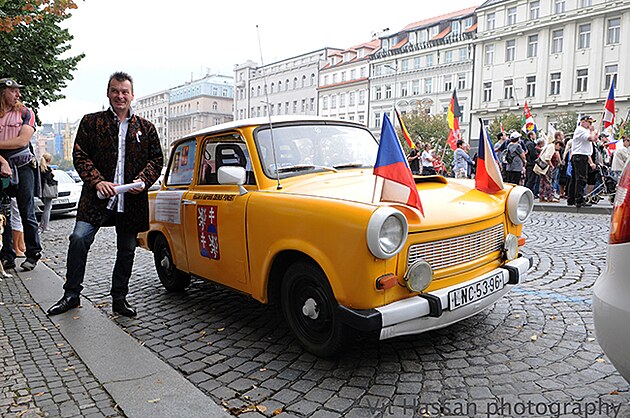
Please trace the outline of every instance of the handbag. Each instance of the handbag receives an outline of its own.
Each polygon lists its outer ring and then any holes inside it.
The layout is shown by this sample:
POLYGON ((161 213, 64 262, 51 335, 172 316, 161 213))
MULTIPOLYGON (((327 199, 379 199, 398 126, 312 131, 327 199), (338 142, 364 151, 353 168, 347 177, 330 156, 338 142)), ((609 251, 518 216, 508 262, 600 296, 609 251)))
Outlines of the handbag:
POLYGON ((42 198, 53 199, 57 197, 58 197, 58 188, 57 184, 52 185, 45 182, 43 182, 42 185, 42 198))
POLYGON ((535 165, 537 165, 538 166, 540 170, 546 170, 549 164, 545 161, 540 158, 540 157, 535 160, 535 165))

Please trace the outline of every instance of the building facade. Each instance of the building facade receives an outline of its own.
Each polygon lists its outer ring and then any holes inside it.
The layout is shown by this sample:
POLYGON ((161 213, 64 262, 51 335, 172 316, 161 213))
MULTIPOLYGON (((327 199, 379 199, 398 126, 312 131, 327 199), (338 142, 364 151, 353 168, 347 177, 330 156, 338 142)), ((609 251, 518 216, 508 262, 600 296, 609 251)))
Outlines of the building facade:
POLYGON ((263 66, 259 66, 251 61, 235 66, 235 82, 234 119, 240 119, 270 115, 318 115, 318 92, 320 69, 327 65, 329 56, 342 51, 334 48, 324 48, 318 50, 263 66))
POLYGON ((446 113, 454 90, 456 90, 462 116, 460 120, 460 129, 465 139, 469 130, 470 107, 473 90, 472 70, 473 64, 473 48, 477 27, 475 9, 470 8, 409 24, 399 32, 380 37, 380 49, 371 55, 370 100, 370 115, 368 125, 375 135, 379 135, 384 113, 391 118, 394 105, 402 113, 413 113, 422 111, 434 114, 446 113))
POLYGON ((138 115, 143 117, 150 121, 155 125, 163 150, 168 150, 170 142, 169 143, 168 129, 169 107, 169 90, 164 90, 137 99, 133 109, 138 115))
POLYGON ((318 94, 319 110, 318 115, 326 117, 330 117, 358 122, 363 124, 367 123, 369 111, 369 86, 370 66, 369 55, 379 48, 379 40, 374 40, 330 55, 327 64, 320 72, 318 94))
POLYGON ((627 31, 630 26, 630 0, 489 0, 477 9, 479 26, 474 75, 476 93, 473 97, 473 134, 479 130, 478 117, 487 125, 498 116, 508 112, 521 114, 526 100, 539 129, 547 130, 548 123, 555 123, 560 114, 574 112, 579 115, 588 114, 600 120, 612 80, 616 82, 615 96, 618 117, 625 117, 629 108, 630 84, 617 75, 627 72, 630 56, 622 52, 628 43, 627 31))

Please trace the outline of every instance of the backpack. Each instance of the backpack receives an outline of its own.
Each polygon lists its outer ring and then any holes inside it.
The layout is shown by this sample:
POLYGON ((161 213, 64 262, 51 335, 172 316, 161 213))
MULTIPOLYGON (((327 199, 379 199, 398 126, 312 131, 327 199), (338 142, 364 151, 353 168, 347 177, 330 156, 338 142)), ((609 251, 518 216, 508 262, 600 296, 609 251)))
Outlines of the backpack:
POLYGON ((508 150, 507 149, 505 157, 507 164, 512 164, 512 163, 514 159, 514 154, 508 150))

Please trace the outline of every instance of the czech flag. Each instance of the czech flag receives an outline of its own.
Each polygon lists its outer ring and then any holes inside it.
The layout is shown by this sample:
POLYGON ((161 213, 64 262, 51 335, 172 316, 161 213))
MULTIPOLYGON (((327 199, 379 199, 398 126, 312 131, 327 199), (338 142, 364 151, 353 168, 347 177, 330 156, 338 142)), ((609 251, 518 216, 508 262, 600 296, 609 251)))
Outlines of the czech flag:
POLYGON ((523 124, 522 131, 526 133, 526 134, 532 131, 537 132, 537 127, 534 120, 526 100, 524 104, 523 124))
POLYGON ((381 194, 381 201, 399 202, 413 207, 418 209, 424 217, 424 213, 414 179, 393 126, 386 113, 384 116, 376 162, 373 171, 374 175, 383 178, 383 184, 381 194))
POLYGON ((448 109, 447 114, 447 120, 449 128, 449 135, 447 141, 447 143, 454 152, 457 148, 456 142, 461 138, 461 136, 458 118, 461 116, 460 108, 457 99, 456 94, 456 90, 454 90, 448 109))
POLYGON ((401 116, 398 110, 394 109, 400 126, 401 128, 402 134, 409 147, 412 149, 416 148, 413 142, 412 141, 401 116))
POLYGON ((481 127, 475 181, 475 188, 481 191, 489 194, 493 194, 503 189, 504 187, 500 170, 496 155, 488 134, 484 128, 482 120, 480 118, 481 127))
POLYGON ((614 94, 615 82, 614 77, 611 83, 609 94, 605 106, 604 115, 602 119, 603 121, 603 126, 604 130, 614 125, 615 115, 615 103, 614 94))

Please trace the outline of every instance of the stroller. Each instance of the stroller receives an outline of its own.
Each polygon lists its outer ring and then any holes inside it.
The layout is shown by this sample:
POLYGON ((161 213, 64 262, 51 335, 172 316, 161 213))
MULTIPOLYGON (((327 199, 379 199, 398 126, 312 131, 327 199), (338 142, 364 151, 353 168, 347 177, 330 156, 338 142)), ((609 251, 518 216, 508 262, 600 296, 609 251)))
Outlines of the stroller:
POLYGON ((610 173, 609 167, 604 166, 597 166, 597 175, 598 181, 595 188, 591 192, 584 196, 586 202, 593 204, 597 204, 601 200, 605 198, 609 199, 610 203, 614 203, 617 181, 610 173))

